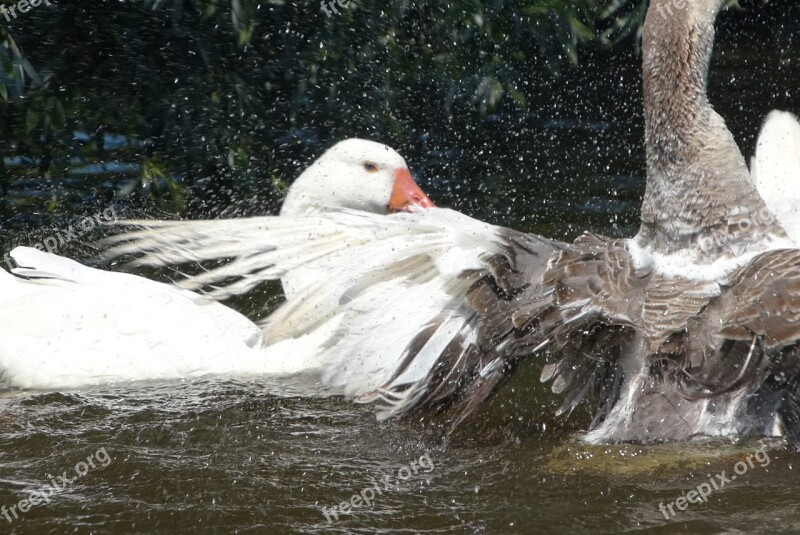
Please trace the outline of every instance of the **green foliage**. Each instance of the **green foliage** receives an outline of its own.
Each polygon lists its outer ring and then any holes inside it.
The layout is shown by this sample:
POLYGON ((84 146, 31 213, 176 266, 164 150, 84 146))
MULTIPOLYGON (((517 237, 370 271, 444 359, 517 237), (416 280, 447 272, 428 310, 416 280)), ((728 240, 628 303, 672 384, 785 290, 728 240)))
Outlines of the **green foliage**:
POLYGON ((150 194, 161 202, 162 208, 180 213, 184 208, 185 203, 184 190, 183 186, 177 183, 173 177, 167 175, 164 168, 163 161, 147 159, 142 162, 142 170, 138 181, 132 182, 150 191, 150 194))
POLYGON ((0 102, 7 105, 9 101, 19 102, 28 84, 41 85, 41 79, 36 71, 30 63, 22 54, 18 46, 6 28, 0 28, 0 102))
POLYGON ((63 174, 76 156, 88 161, 112 158, 142 164, 136 188, 129 181, 117 194, 145 191, 160 203, 168 201, 172 210, 182 210, 187 202, 223 205, 230 196, 276 200, 291 162, 276 162, 275 147, 290 145, 313 146, 321 141, 358 135, 400 140, 416 135, 415 117, 424 116, 431 125, 448 124, 454 131, 500 109, 528 110, 531 84, 545 75, 553 76, 579 61, 581 46, 610 46, 638 29, 645 3, 641 0, 521 0, 409 1, 350 0, 348 7, 328 17, 318 3, 275 0, 146 0, 139 4, 77 0, 31 11, 0 31, 0 120, 4 135, 3 156, 25 154, 38 162, 40 175, 63 174), (141 142, 110 152, 103 149, 104 133, 123 134, 141 142), (210 188, 203 199, 185 198, 180 182, 210 188), (73 131, 89 133, 92 142, 76 140, 73 131))

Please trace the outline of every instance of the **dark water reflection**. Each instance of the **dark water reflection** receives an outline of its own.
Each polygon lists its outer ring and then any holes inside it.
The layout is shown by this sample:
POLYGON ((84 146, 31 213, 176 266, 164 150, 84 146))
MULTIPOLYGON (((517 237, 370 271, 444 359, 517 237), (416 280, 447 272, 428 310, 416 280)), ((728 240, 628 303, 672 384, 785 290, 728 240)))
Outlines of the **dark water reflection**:
MULTIPOLYGON (((0 516, 0 533, 533 533, 791 533, 800 529, 799 455, 781 447, 769 451, 770 465, 754 467, 736 481, 667 521, 657 505, 671 502, 724 470, 730 475, 736 464, 762 445, 756 442, 636 446, 586 447, 574 438, 589 418, 577 413, 567 422, 552 417, 558 402, 537 382, 537 363, 532 363, 468 427, 447 440, 436 422, 378 423, 369 407, 349 404, 335 395, 320 396, 318 386, 298 380, 206 381, 111 386, 63 393, 7 392, 0 398, 0 505, 11 506, 103 447, 113 459, 107 468, 92 469, 69 488, 11 522, 0 516), (322 512, 427 454, 434 465, 430 473, 418 473, 375 498, 375 503, 329 524, 322 512)), ((417 147, 407 149, 408 158, 440 204, 453 206, 487 220, 558 237, 573 237, 585 228, 608 234, 629 235, 635 230, 638 205, 643 187, 642 119, 639 108, 637 60, 633 54, 624 58, 599 57, 553 83, 551 92, 542 94, 540 111, 530 116, 488 118, 482 128, 487 138, 480 144, 436 152, 417 147)), ((711 84, 712 99, 731 127, 747 155, 751 155, 761 119, 773 106, 800 112, 797 26, 788 24, 763 43, 743 38, 722 24, 711 84)), ((18 243, 19 235, 3 238, 18 243)))
POLYGON ((528 431, 509 437, 481 438, 461 435, 446 443, 436 431, 417 424, 376 424, 368 408, 347 404, 335 397, 308 397, 309 385, 264 381, 256 383, 202 381, 193 383, 124 386, 69 393, 8 395, 2 401, 2 472, 0 504, 13 505, 26 496, 24 489, 40 487, 102 447, 112 459, 108 467, 91 470, 48 504, 35 507, 10 524, 3 520, 3 532, 23 533, 194 532, 245 533, 471 533, 605 532, 712 533, 735 531, 749 533, 786 530, 798 521, 794 489, 800 481, 792 467, 797 455, 777 449, 769 451, 769 466, 756 465, 737 482, 711 495, 707 504, 695 504, 668 523, 658 510, 658 503, 673 501, 722 469, 731 475, 735 463, 760 446, 753 441, 735 446, 723 443, 649 447, 629 446, 588 447, 575 441, 568 430, 528 431), (375 498, 374 504, 329 523, 321 512, 384 479, 384 475, 394 478, 391 487, 375 498), (399 481, 398 470, 427 454, 433 468, 399 481))

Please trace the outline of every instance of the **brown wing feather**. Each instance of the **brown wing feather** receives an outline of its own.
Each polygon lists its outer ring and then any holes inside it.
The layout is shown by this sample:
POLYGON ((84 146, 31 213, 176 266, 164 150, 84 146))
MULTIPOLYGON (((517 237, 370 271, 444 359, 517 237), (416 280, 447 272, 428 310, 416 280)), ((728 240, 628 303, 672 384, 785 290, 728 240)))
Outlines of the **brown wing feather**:
POLYGON ((542 286, 543 277, 553 253, 569 245, 510 230, 505 230, 503 236, 507 245, 503 254, 492 257, 488 262, 489 270, 472 285, 462 306, 473 314, 473 319, 457 338, 447 346, 428 375, 403 393, 391 392, 387 397, 399 399, 385 416, 407 416, 429 410, 441 411, 447 409, 455 414, 451 424, 454 428, 485 401, 510 375, 521 357, 530 353, 526 345, 540 338, 534 326, 526 325, 518 327, 513 317, 523 309, 534 316, 553 306, 553 297, 542 286))
MULTIPOLYGON (((455 413, 451 426, 456 426, 487 399, 510 375, 521 360, 547 350, 553 361, 546 368, 542 378, 554 381, 553 390, 565 394, 566 398, 559 412, 570 412, 590 392, 602 392, 606 398, 615 398, 620 381, 617 354, 629 339, 640 318, 647 274, 636 270, 623 240, 611 240, 587 233, 570 245, 508 230, 504 237, 508 245, 505 254, 492 258, 490 271, 473 285, 468 294, 466 304, 474 313, 475 341, 468 347, 463 347, 463 339, 451 344, 425 379, 413 385, 393 415, 411 415, 423 410, 449 410, 455 413)), ((601 412, 608 404, 601 401, 601 412)))
POLYGON ((771 376, 780 376, 789 380, 797 376, 800 365, 797 356, 797 346, 800 341, 800 250, 776 250, 759 255, 732 277, 732 283, 721 296, 713 299, 702 313, 687 322, 686 337, 687 353, 683 363, 689 385, 696 393, 703 391, 715 393, 743 387, 757 389, 771 376), (743 371, 747 368, 758 371, 743 371))
POLYGON ((452 428, 459 424, 501 386, 523 358, 547 352, 541 379, 552 382, 552 390, 565 397, 558 414, 570 413, 582 401, 592 394, 597 403, 593 428, 601 425, 617 401, 625 378, 621 359, 634 348, 642 347, 654 383, 644 395, 675 412, 675 421, 686 422, 675 433, 691 434, 699 423, 695 401, 716 396, 720 408, 745 398, 743 429, 751 423, 755 432, 763 432, 777 410, 792 434, 800 436, 800 250, 774 251, 762 254, 732 275, 728 286, 660 275, 636 266, 624 240, 614 240, 587 234, 569 245, 508 231, 506 253, 492 259, 491 270, 472 285, 465 305, 473 311, 472 338, 466 335, 455 339, 426 378, 412 387, 399 414, 408 415, 428 409, 453 411, 452 428))

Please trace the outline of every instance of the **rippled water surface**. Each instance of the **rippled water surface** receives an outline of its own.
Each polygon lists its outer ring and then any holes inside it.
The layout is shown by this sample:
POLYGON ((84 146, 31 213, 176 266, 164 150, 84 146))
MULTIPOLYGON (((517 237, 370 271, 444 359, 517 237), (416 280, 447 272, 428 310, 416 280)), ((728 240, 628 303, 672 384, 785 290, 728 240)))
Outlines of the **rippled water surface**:
MULTIPOLYGON (((780 448, 764 450, 769 458, 710 496, 708 503, 694 504, 667 522, 657 504, 671 502, 723 470, 732 475, 737 462, 763 445, 759 443, 588 447, 579 443, 569 429, 543 429, 535 417, 517 426, 486 410, 480 421, 446 441, 434 425, 377 423, 367 407, 348 404, 336 397, 308 397, 312 385, 287 382, 201 381, 104 388, 81 392, 8 394, 0 401, 2 468, 0 504, 14 505, 58 476, 76 477, 76 469, 87 472, 64 490, 53 491, 49 504, 37 505, 11 523, 0 517, 3 532, 24 533, 186 532, 257 533, 446 533, 628 532, 695 533, 785 531, 798 524, 796 455, 780 448), (376 486, 381 489, 370 507, 362 506, 329 522, 322 511, 376 486), (76 466, 94 454, 108 466, 76 466)), ((514 401, 507 400, 494 409, 499 412, 514 401)))
MULTIPOLYGON (((559 401, 538 383, 538 363, 530 363, 475 419, 450 438, 443 435, 442 421, 376 422, 372 407, 348 403, 334 394, 324 394, 312 379, 211 380, 115 385, 70 392, 47 393, 10 391, 0 394, 0 506, 0 533, 616 533, 795 533, 800 527, 800 456, 792 449, 756 441, 591 447, 581 444, 578 434, 590 421, 584 412, 565 420, 552 417, 559 401), (722 474, 731 481, 709 494, 707 503, 692 503, 668 520, 660 509, 722 474), (377 482, 380 489, 370 501, 338 516, 324 513, 357 495, 370 497, 377 482), (21 513, 22 500, 43 489, 49 500, 21 513), (763 456, 742 474, 736 473, 757 450, 763 456)), ((462 151, 462 172, 477 160, 495 160, 498 175, 486 179, 485 198, 453 196, 453 189, 430 178, 446 174, 436 170, 434 155, 410 155, 409 160, 439 204, 455 206, 485 219, 559 237, 573 237, 584 228, 624 236, 634 231, 643 181, 642 121, 638 98, 618 89, 639 85, 635 62, 620 66, 612 61, 563 77, 549 121, 536 120, 526 129, 509 127, 529 137, 524 154, 462 151), (526 175, 524 188, 516 179, 526 175)), ((752 45, 723 30, 711 80, 712 98, 749 155, 761 119, 772 106, 799 111, 796 26, 786 25, 773 42, 752 45)), ((500 141, 510 129, 499 117, 500 125, 483 124, 489 138, 500 141)))

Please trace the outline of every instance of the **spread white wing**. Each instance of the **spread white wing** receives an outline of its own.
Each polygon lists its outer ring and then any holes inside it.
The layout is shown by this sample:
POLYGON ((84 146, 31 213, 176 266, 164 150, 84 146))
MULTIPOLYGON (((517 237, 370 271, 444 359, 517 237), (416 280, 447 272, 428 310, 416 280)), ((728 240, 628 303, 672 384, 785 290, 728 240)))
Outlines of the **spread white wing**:
POLYGON ((178 281, 184 289, 206 289, 215 299, 246 293, 261 282, 291 276, 296 269, 304 269, 305 286, 294 290, 288 300, 262 323, 266 343, 275 344, 321 330, 325 333, 314 350, 322 353, 319 362, 325 381, 342 388, 349 396, 365 396, 371 399, 388 389, 394 390, 425 378, 447 347, 465 352, 475 339, 475 312, 465 298, 473 283, 490 271, 489 258, 504 254, 508 246, 501 229, 446 209, 431 209, 386 215, 336 209, 316 217, 266 217, 217 221, 131 222, 145 229, 115 237, 111 257, 141 253, 135 264, 170 265, 228 258, 228 263, 178 281))

